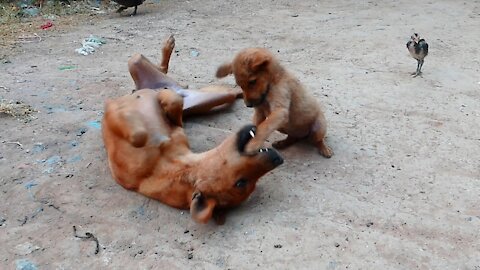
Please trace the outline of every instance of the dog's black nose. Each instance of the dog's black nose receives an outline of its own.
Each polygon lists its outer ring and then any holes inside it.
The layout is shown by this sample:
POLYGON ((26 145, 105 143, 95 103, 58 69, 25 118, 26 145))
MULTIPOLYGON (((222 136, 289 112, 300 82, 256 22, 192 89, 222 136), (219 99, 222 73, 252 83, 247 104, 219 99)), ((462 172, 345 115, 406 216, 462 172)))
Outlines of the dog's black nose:
POLYGON ((275 167, 279 166, 279 165, 283 164, 284 160, 276 150, 272 149, 268 149, 268 152, 267 152, 269 160, 270 160, 275 167))

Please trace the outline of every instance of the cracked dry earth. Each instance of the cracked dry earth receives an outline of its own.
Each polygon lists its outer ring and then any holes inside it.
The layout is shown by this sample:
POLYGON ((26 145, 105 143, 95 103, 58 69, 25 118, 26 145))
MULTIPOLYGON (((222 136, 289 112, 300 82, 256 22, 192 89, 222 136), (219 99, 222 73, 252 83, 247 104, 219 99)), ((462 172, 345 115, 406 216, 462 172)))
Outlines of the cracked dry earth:
MULTIPOLYGON (((134 17, 105 14, 67 30, 58 25, 43 33, 41 42, 23 43, 9 57, 10 63, 0 64, 1 99, 21 101, 39 111, 27 122, 2 115, 0 134, 0 269, 132 269, 457 269, 480 270, 480 76, 480 1, 474 1, 303 1, 215 1, 207 0, 179 1, 163 0, 158 3, 146 2, 134 17), (290 70, 312 91, 323 107, 329 122, 328 143, 336 153, 330 160, 324 159, 306 144, 298 144, 282 152, 286 163, 264 177, 250 199, 228 215, 225 226, 195 224, 187 213, 171 208, 119 187, 110 176, 100 135, 100 124, 104 99, 130 93, 134 85, 127 71, 127 60, 135 51, 157 60, 163 40, 171 33, 175 34, 177 47, 171 62, 171 75, 193 88, 213 83, 235 84, 232 77, 219 82, 214 77, 216 66, 232 58, 241 47, 259 46, 271 49, 290 70), (405 44, 413 32, 419 32, 431 46, 423 68, 423 77, 410 78, 417 64, 408 54, 405 44), (82 56, 75 53, 80 41, 92 34, 108 41, 92 55, 82 56), (99 250, 96 255, 94 238, 98 239, 99 250), (78 235, 86 238, 74 237, 73 225, 78 235)), ((187 119, 186 130, 195 151, 209 150, 249 121, 253 112, 239 100, 231 109, 219 114, 187 119)), ((283 136, 275 133, 268 144, 283 136)))

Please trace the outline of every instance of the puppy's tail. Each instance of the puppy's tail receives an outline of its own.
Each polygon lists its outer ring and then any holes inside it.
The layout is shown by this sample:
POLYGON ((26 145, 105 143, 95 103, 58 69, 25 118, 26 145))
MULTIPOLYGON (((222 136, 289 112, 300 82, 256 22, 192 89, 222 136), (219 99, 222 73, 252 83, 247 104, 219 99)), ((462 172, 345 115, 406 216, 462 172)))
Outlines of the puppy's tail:
POLYGON ((216 74, 217 79, 218 78, 222 78, 227 76, 228 75, 232 74, 233 72, 232 64, 230 63, 225 63, 218 67, 216 74))

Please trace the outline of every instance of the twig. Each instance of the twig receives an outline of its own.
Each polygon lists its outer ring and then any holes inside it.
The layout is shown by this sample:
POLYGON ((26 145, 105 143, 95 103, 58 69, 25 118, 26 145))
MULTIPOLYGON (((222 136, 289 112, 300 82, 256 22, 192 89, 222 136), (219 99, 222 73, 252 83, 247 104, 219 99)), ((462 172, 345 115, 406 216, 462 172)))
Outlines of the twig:
POLYGON ((15 144, 19 146, 19 147, 23 149, 23 146, 20 142, 16 141, 13 142, 5 141, 2 143, 9 144, 15 144))
POLYGON ((1 88, 7 91, 9 90, 7 87, 0 85, 0 89, 1 88))
POLYGON ((92 239, 96 244, 95 254, 98 254, 100 249, 99 246, 99 242, 98 240, 92 233, 88 232, 85 233, 85 236, 79 236, 77 233, 77 231, 76 226, 73 226, 74 234, 75 237, 77 238, 86 239, 84 240, 92 239))

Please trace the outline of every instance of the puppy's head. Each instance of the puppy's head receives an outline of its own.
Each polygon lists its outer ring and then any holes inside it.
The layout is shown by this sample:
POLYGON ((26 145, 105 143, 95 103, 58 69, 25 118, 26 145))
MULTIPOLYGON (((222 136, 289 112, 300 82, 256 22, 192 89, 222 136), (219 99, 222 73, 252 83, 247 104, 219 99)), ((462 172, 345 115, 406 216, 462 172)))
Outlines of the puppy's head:
POLYGON ((190 208, 191 215, 197 222, 206 223, 211 218, 214 213, 214 209, 224 209, 234 207, 247 199, 254 190, 257 182, 259 178, 283 163, 283 159, 276 150, 267 148, 261 149, 256 153, 247 155, 244 151, 246 144, 255 136, 256 128, 252 125, 247 125, 234 135, 228 138, 218 147, 210 151, 202 163, 200 169, 196 174, 196 180, 190 208))
POLYGON ((226 63, 220 66, 217 70, 216 76, 219 78, 224 77, 230 74, 234 74, 236 82, 242 89, 244 94, 244 100, 247 107, 255 107, 261 105, 265 100, 268 93, 270 84, 273 83, 280 69, 275 58, 268 50, 261 48, 250 48, 240 51, 234 59, 232 63, 226 63))

